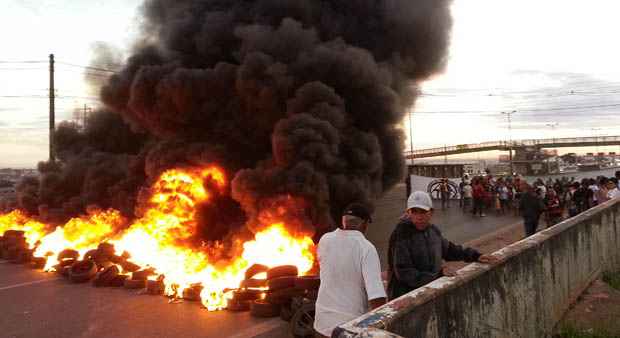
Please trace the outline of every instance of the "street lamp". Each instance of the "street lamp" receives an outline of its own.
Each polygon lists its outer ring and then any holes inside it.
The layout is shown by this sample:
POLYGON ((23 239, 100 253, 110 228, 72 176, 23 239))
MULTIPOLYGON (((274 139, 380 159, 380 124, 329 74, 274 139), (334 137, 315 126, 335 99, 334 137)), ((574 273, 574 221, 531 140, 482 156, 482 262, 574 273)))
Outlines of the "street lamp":
POLYGON ((514 173, 513 163, 512 154, 512 147, 511 126, 511 115, 517 112, 516 110, 513 110, 509 112, 501 112, 501 114, 506 116, 508 124, 509 143, 508 146, 509 152, 510 174, 513 175, 514 173))

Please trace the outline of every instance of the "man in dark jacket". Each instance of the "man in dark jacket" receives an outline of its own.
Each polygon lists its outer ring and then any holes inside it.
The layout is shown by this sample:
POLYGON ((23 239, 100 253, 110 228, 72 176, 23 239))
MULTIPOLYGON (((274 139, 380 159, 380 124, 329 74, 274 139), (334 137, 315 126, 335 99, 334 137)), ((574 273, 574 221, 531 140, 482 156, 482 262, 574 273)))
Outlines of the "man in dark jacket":
POLYGON ((526 237, 530 236, 536 233, 538 226, 540 216, 545 210, 545 206, 543 201, 538 195, 534 187, 532 186, 526 185, 524 190, 526 191, 522 196, 520 202, 519 209, 524 220, 525 234, 526 237))
POLYGON ((388 298, 393 299, 443 276, 455 275, 443 266, 443 260, 450 261, 458 261, 491 263, 498 260, 492 256, 482 255, 476 250, 469 248, 463 248, 450 242, 444 238, 438 228, 430 223, 433 211, 431 198, 426 192, 416 191, 411 194, 407 202, 407 216, 397 225, 390 238, 388 252, 389 275, 388 298))

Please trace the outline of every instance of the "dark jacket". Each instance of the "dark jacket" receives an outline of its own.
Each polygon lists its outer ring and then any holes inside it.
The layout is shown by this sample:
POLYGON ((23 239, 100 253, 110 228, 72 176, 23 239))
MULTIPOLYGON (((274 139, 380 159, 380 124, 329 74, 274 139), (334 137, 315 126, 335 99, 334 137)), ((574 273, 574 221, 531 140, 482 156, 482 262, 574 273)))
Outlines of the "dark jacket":
POLYGON ((537 220, 545 209, 544 201, 535 194, 529 192, 522 195, 520 202, 519 209, 523 218, 526 220, 537 220))
POLYGON ((390 278, 388 286, 388 299, 393 299, 430 282, 442 276, 441 271, 443 260, 450 261, 462 261, 471 262, 476 261, 481 254, 476 250, 455 245, 444 238, 438 228, 432 225, 421 231, 417 229, 411 221, 407 219, 400 222, 396 227, 389 240, 388 259, 390 278))

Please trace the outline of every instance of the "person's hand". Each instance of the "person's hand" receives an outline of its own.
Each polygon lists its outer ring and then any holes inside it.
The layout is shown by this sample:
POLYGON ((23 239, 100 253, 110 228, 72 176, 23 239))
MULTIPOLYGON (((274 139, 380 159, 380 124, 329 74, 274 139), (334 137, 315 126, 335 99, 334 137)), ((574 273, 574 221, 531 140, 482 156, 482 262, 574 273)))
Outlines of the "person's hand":
POLYGON ((443 265, 442 268, 442 275, 448 277, 452 277, 456 276, 456 269, 453 268, 448 265, 443 265))
POLYGON ((500 259, 494 256, 490 255, 483 254, 485 255, 481 255, 478 259, 478 262, 486 264, 493 264, 498 262, 499 260, 500 259))

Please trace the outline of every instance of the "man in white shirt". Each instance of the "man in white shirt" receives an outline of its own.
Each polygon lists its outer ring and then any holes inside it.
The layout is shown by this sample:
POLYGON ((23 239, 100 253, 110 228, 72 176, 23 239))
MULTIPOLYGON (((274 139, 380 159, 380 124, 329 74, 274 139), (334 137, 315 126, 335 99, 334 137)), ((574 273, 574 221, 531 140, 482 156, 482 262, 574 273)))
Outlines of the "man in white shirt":
POLYGON ((381 277, 380 263, 376 248, 365 238, 364 234, 371 219, 370 213, 366 207, 360 204, 355 203, 348 206, 345 210, 342 217, 342 226, 334 231, 324 234, 319 242, 317 252, 320 269, 320 277, 321 281, 316 306, 314 328, 318 337, 329 337, 337 326, 345 323, 385 303, 387 297, 381 277))

